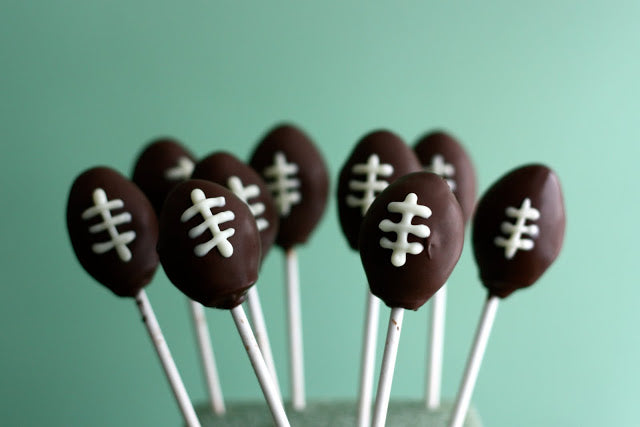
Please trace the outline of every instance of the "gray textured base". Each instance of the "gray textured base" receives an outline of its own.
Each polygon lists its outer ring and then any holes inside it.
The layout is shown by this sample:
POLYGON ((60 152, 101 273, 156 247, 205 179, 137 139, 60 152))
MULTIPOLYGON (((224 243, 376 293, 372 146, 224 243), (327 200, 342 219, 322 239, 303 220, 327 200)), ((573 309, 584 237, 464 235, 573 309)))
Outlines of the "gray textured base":
MULTIPOLYGON (((307 426, 320 427, 352 427, 356 425, 356 403, 351 401, 335 401, 319 402, 309 402, 304 412, 294 412, 288 404, 285 408, 292 427, 303 427, 307 426)), ((246 402, 248 403, 227 403, 227 415, 219 417, 212 414, 208 404, 197 404, 196 410, 203 427, 266 427, 273 426, 271 415, 265 403, 246 402)), ((444 402, 438 411, 428 411, 425 407, 423 401, 391 401, 390 403, 386 425, 390 427, 412 426, 446 427, 453 402, 444 402)), ((480 419, 474 408, 470 408, 464 427, 482 427, 480 419)))

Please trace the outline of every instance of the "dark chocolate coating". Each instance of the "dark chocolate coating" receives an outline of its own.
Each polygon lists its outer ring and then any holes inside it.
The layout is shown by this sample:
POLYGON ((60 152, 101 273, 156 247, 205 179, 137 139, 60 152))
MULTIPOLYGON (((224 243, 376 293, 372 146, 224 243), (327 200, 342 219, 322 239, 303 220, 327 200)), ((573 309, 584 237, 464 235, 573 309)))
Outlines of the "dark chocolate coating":
POLYGON ((247 205, 230 191, 220 185, 204 180, 188 180, 176 186, 167 197, 160 218, 160 229, 157 249, 165 272, 173 284, 190 298, 206 306, 224 309, 230 309, 242 303, 246 297, 246 291, 257 281, 260 258, 260 239, 255 220, 247 205), (225 206, 208 208, 213 215, 228 211, 233 213, 234 219, 222 222, 218 226, 221 232, 234 228, 234 234, 226 238, 232 247, 232 254, 228 257, 223 256, 221 247, 213 246, 202 256, 195 255, 196 246, 206 243, 216 237, 209 227, 194 238, 189 236, 190 230, 204 223, 203 213, 196 213, 190 218, 183 222, 183 216, 188 209, 194 206, 192 191, 196 189, 201 190, 206 198, 224 197, 225 206))
POLYGON ((475 171, 471 160, 468 154, 461 144, 452 136, 441 131, 436 131, 428 134, 419 139, 414 148, 415 151, 423 167, 431 167, 435 155, 439 155, 443 157, 445 163, 452 165, 454 169, 453 174, 445 178, 451 180, 454 184, 453 192, 461 206, 465 217, 465 222, 469 220, 472 215, 477 195, 477 188, 475 171))
POLYGON ((506 297, 516 290, 532 285, 544 272, 559 254, 563 242, 565 227, 565 211, 562 193, 559 181, 555 173, 544 165, 528 165, 510 171, 490 187, 478 203, 473 221, 473 247, 482 282, 491 294, 502 298, 506 297), (502 230, 502 223, 516 224, 517 218, 506 216, 506 209, 510 207, 520 209, 525 199, 530 199, 531 207, 539 211, 539 219, 526 219, 524 226, 536 225, 538 229, 537 233, 518 233, 520 237, 533 242, 533 249, 517 249, 511 259, 507 258, 507 248, 496 243, 497 236, 507 240, 512 234, 502 230))
POLYGON ((233 191, 230 185, 230 178, 235 177, 239 178, 243 187, 257 186, 259 193, 255 196, 251 196, 247 201, 250 205, 263 204, 264 212, 259 213, 256 218, 260 223, 258 228, 260 234, 262 259, 264 259, 274 242, 278 231, 279 218, 277 210, 269 191, 260 175, 249 166, 242 162, 234 156, 225 152, 217 152, 206 157, 197 163, 192 175, 192 179, 202 179, 217 183, 233 191))
POLYGON ((117 295, 124 297, 134 297, 138 291, 150 282, 158 266, 158 258, 155 248, 158 236, 158 222, 154 211, 149 201, 137 186, 119 173, 107 167, 96 167, 85 171, 75 179, 69 194, 66 215, 67 227, 72 245, 79 262, 90 275, 117 295), (90 231, 90 227, 95 226, 105 221, 105 216, 122 219, 121 223, 113 225, 111 232, 125 239, 126 243, 117 244, 109 249, 109 242, 113 240, 108 227, 103 230, 90 231), (106 195, 107 203, 121 199, 123 206, 108 209, 108 213, 86 211, 95 206, 94 198, 100 194, 106 195), (126 238, 135 232, 135 239, 126 238), (126 218, 126 213, 130 214, 130 219, 126 218))
POLYGON ((189 167, 193 168, 196 162, 195 158, 179 141, 169 138, 160 138, 153 141, 146 146, 139 156, 134 167, 132 179, 148 197, 157 213, 159 215, 166 197, 174 186, 190 177, 189 167), (184 170, 184 174, 178 172, 182 169, 184 170), (171 170, 175 170, 172 175, 171 170))
POLYGON ((297 172, 287 174, 286 179, 298 180, 300 188, 289 190, 284 194, 292 195, 297 192, 300 197, 299 201, 288 205, 289 211, 283 210, 279 203, 279 196, 284 193, 271 190, 273 198, 280 215, 280 224, 275 243, 287 250, 298 244, 305 243, 323 215, 326 205, 329 187, 329 178, 326 166, 322 156, 308 136, 292 125, 285 124, 278 126, 267 133, 256 148, 251 157, 250 164, 263 178, 269 187, 276 182, 274 176, 268 176, 267 170, 273 166, 279 152, 288 165, 293 164, 297 166, 297 172))
MULTIPOLYGON (((368 178, 367 174, 357 173, 353 169, 355 165, 367 165, 372 155, 376 155, 380 165, 389 165, 392 169, 392 173, 375 174, 375 180, 383 185, 392 183, 399 178, 412 172, 421 171, 421 165, 412 149, 398 136, 388 130, 378 130, 367 134, 359 141, 342 168, 340 173, 337 192, 339 217, 342 230, 351 248, 357 251, 359 231, 362 221, 367 208, 365 200, 365 191, 350 189, 350 182, 365 183, 368 178)), ((370 190, 373 197, 381 193, 382 189, 370 190)))
POLYGON ((464 220, 461 208, 445 180, 437 175, 427 172, 417 172, 402 177, 390 185, 378 196, 369 209, 362 224, 359 237, 361 259, 368 279, 371 292, 382 300, 390 307, 399 307, 416 310, 443 286, 456 265, 462 251, 464 236, 464 220), (403 216, 400 212, 389 212, 388 205, 392 202, 402 202, 411 192, 417 196, 417 204, 427 206, 431 211, 431 217, 425 218, 415 215, 411 221, 412 225, 424 224, 430 229, 429 237, 419 237, 413 233, 408 234, 407 242, 419 242, 423 248, 421 252, 416 254, 406 254, 405 265, 397 266, 391 263, 393 249, 381 247, 381 239, 386 238, 393 242, 399 240, 395 231, 382 231, 379 224, 385 219, 399 224, 403 216))

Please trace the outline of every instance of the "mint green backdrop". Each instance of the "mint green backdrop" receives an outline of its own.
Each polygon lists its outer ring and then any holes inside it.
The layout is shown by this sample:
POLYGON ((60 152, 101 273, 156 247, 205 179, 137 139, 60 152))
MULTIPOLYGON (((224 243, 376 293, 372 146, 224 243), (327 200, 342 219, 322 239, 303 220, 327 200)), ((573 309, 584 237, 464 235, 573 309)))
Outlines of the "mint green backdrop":
MULTIPOLYGON (((545 162, 559 172, 566 198, 568 227, 562 255, 535 287, 515 294, 501 305, 473 399, 487 426, 637 426, 640 373, 638 250, 640 123, 640 4, 636 2, 458 2, 446 5, 428 2, 366 3, 293 3, 162 2, 2 1, 0 5, 0 191, 0 269, 3 274, 0 302, 0 424, 35 426, 178 426, 182 421, 133 302, 116 298, 85 274, 72 253, 63 221, 67 192, 74 177, 85 168, 103 163, 128 174, 142 145, 156 135, 178 136, 199 156, 224 148, 246 159, 260 135, 281 119, 296 122, 316 140, 335 176, 356 140, 367 131, 386 126, 413 143, 425 130, 444 127, 462 139, 476 164, 481 192, 509 168, 531 161, 545 162)), ((337 222, 334 198, 310 243, 299 250, 308 397, 315 399, 356 397, 366 281, 357 255, 348 249, 337 222)), ((468 243, 449 284, 443 394, 452 397, 458 385, 484 297, 468 243)), ((159 270, 148 292, 191 396, 197 401, 206 399, 186 302, 159 270)), ((225 397, 230 400, 262 398, 228 312, 209 311, 209 320, 225 397)), ((392 392, 394 398, 422 398, 428 306, 406 315, 392 392)), ((273 250, 264 267, 259 286, 284 393, 288 395, 281 251, 273 250)), ((380 343, 389 312, 382 309, 380 343)))

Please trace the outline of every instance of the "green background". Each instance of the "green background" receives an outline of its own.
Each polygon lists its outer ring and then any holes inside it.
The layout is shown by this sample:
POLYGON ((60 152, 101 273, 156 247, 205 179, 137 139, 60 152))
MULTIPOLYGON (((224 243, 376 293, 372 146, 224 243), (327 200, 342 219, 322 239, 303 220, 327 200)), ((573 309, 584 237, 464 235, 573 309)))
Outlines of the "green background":
MULTIPOLYGON (((640 344, 637 332, 640 291, 637 280, 638 192, 640 141, 640 2, 509 2, 350 2, 296 3, 166 2, 0 1, 0 195, 0 270, 3 274, 0 302, 0 415, 3 425, 180 426, 181 419, 133 302, 116 298, 82 271, 71 250, 63 220, 67 194, 74 176, 92 165, 106 164, 128 174, 142 145, 157 135, 177 136, 199 156, 224 148, 245 159, 260 136, 277 121, 292 120, 308 132, 325 155, 334 179, 356 140, 369 130, 386 126, 413 143, 423 132, 437 127, 449 130, 463 140, 477 167, 480 192, 511 167, 538 160, 557 170, 565 192, 568 226, 562 255, 535 287, 517 293, 501 304, 473 399, 487 426, 638 426, 637 400, 640 395, 640 344)), ((302 292, 307 388, 309 398, 354 398, 356 394, 366 281, 357 255, 349 250, 338 226, 334 199, 310 243, 299 250, 302 292)), ((454 396, 485 295, 468 246, 450 280, 443 388, 444 397, 454 396)), ((186 302, 160 270, 148 292, 192 399, 206 399, 186 302)), ((226 399, 260 399, 260 392, 228 312, 210 311, 209 321, 226 399)), ((422 398, 428 306, 406 315, 392 392, 394 398, 422 398)), ((288 395, 281 251, 273 250, 265 264, 259 285, 281 382, 288 395)), ((380 344, 389 312, 383 308, 380 344)))

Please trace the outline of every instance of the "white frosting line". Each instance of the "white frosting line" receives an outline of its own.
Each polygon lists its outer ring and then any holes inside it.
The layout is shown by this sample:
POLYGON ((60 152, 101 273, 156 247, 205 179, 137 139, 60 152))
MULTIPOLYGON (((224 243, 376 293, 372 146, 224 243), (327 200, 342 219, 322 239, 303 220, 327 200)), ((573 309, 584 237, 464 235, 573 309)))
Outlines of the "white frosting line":
POLYGON ((256 221, 259 232, 265 229, 270 225, 265 218, 258 218, 265 212, 265 207, 263 203, 257 202, 250 205, 249 200, 251 198, 259 197, 260 193, 260 188, 256 185, 249 185, 244 187, 240 178, 236 176, 228 177, 227 186, 234 194, 248 205, 256 221))
POLYGON ((193 206, 184 211, 181 217, 181 222, 186 222, 198 214, 202 216, 204 220, 203 222, 189 231, 189 237, 196 238, 208 229, 211 233, 212 237, 209 241, 195 246, 194 252, 197 256, 201 257, 205 255, 216 246, 222 256, 227 258, 233 255, 233 246, 227 239, 235 234, 235 228, 230 228, 223 230, 220 229, 220 224, 235 219, 235 214, 229 210, 220 212, 214 215, 210 209, 216 207, 224 207, 226 202, 224 197, 207 198, 201 189, 196 188, 192 190, 191 195, 193 206))
POLYGON ((297 164, 293 163, 287 163, 284 153, 277 151, 274 156, 274 164, 263 171, 264 176, 268 182, 267 187, 271 192, 281 217, 286 217, 290 212, 292 205, 300 203, 302 198, 300 191, 299 193, 300 183, 299 179, 290 177, 296 175, 299 169, 297 164))
POLYGON ((96 188, 92 195, 94 206, 87 209, 81 215, 82 219, 87 220, 99 215, 103 221, 88 228, 92 235, 106 230, 110 237, 109 241, 98 243, 92 245, 92 251, 97 254, 103 254, 114 248, 122 261, 127 262, 132 259, 132 254, 127 245, 135 239, 136 234, 133 230, 122 233, 118 233, 117 226, 119 225, 131 222, 132 218, 130 213, 124 212, 112 217, 111 210, 124 208, 124 202, 120 199, 116 199, 109 201, 104 190, 100 188, 96 188))
POLYGON ((355 179, 350 180, 348 184, 350 190, 363 192, 361 199, 349 193, 346 198, 346 204, 350 207, 360 207, 362 216, 364 216, 371 204, 379 193, 383 191, 389 184, 387 181, 379 179, 378 177, 390 177, 393 173, 394 169, 391 164, 381 164, 378 154, 371 154, 365 164, 360 163, 353 166, 351 171, 355 175, 364 175, 364 180, 360 181, 355 179))
POLYGON ((188 158, 183 156, 178 159, 177 165, 171 168, 166 169, 164 175, 167 180, 174 181, 182 181, 190 178, 195 167, 195 163, 188 158))
POLYGON ((402 217, 399 223, 395 223, 386 218, 379 223, 379 229, 384 232, 395 232, 397 236, 397 241, 392 241, 383 236, 380 241, 380 247, 387 249, 392 249, 391 262, 394 266, 399 267, 405 265, 407 253, 416 255, 422 252, 424 248, 422 244, 417 242, 408 242, 408 235, 412 234, 418 237, 423 238, 429 237, 431 232, 429 227, 423 224, 417 225, 411 224, 413 217, 418 216, 426 219, 430 217, 432 213, 431 209, 426 206, 417 204, 417 195, 414 193, 408 193, 403 202, 390 202, 387 207, 388 212, 402 213, 402 217))
POLYGON ((456 191, 456 181, 452 179, 455 175, 455 168, 452 164, 446 163, 444 157, 440 154, 435 154, 431 160, 431 164, 424 167, 424 170, 428 172, 434 173, 444 178, 452 191, 456 191))
POLYGON ((522 236, 528 235, 535 238, 539 232, 538 226, 534 224, 529 225, 525 225, 527 220, 537 221, 540 217, 540 212, 531 206, 531 202, 529 198, 525 198, 522 203, 520 208, 508 207, 505 212, 507 217, 511 218, 515 218, 516 222, 513 224, 507 221, 501 223, 501 231, 505 234, 509 234, 508 239, 498 235, 494 240, 494 244, 505 249, 505 259, 512 259, 518 250, 530 250, 534 248, 534 240, 522 236))

